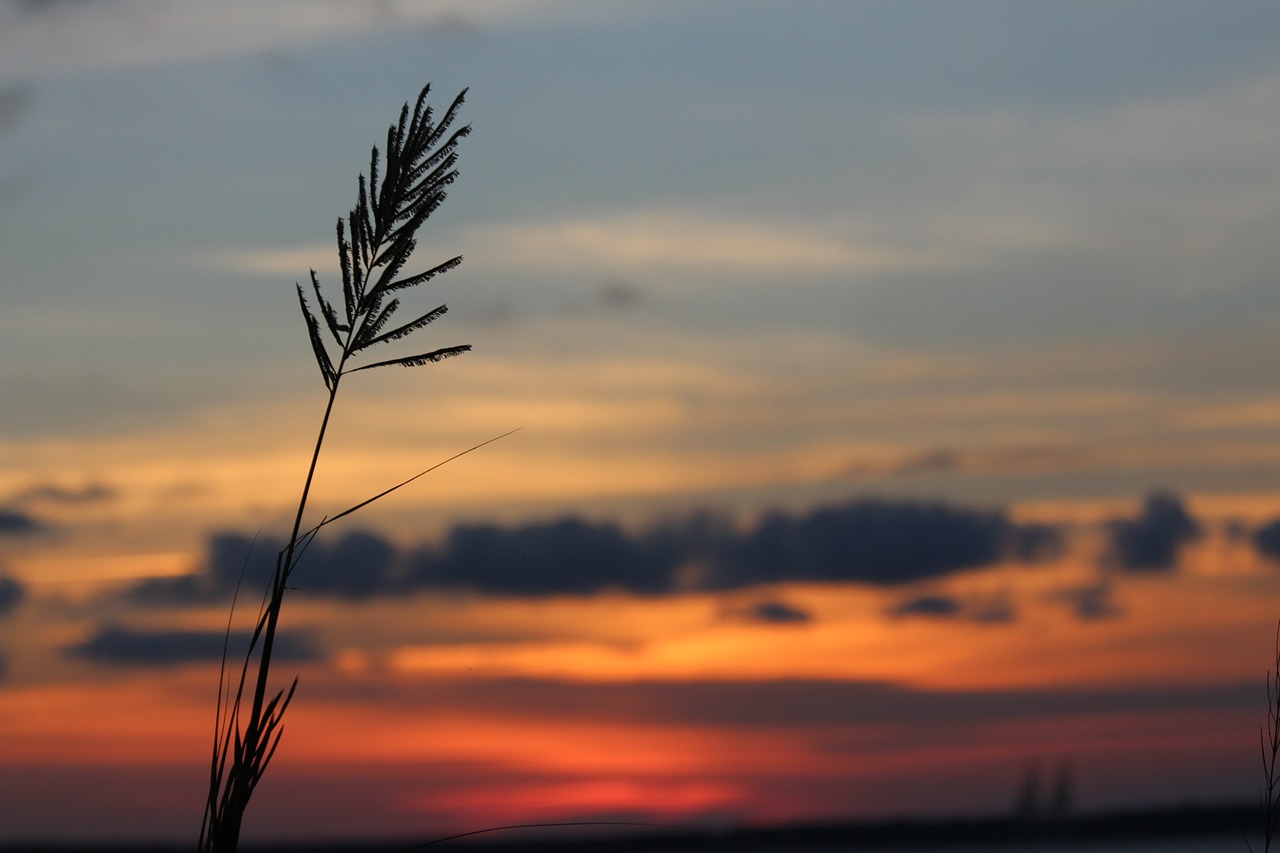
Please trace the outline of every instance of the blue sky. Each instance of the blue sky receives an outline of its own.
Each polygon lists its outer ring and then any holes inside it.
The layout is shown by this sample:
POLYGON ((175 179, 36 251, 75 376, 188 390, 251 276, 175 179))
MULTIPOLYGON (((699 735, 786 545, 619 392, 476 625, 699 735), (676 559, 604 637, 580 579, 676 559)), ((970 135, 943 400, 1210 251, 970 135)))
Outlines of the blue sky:
MULTIPOLYGON (((683 339, 791 332, 927 353, 996 352, 1061 345, 1120 350, 1208 347, 1266 333, 1274 310, 1274 181, 1274 9, 1267 4, 1084 4, 1066 15, 1053 4, 658 4, 590 14, 573 4, 489 6, 478 22, 408 4, 398 25, 350 14, 304 43, 291 39, 297 6, 258 32, 248 12, 199 13, 200 4, 121 5, 140 22, 98 49, 101 59, 58 58, 60 27, 73 34, 115 4, 10 8, 13 42, 38 29, 48 39, 37 69, 3 69, 18 114, 3 137, 8 386, 55 405, 22 407, 17 423, 55 430, 72 414, 65 400, 99 387, 98 411, 108 419, 253 390, 242 378, 284 361, 294 342, 273 332, 291 321, 286 267, 234 269, 228 255, 316 247, 314 264, 336 266, 320 250, 387 115, 429 78, 443 97, 471 86, 467 117, 477 128, 464 153, 463 176, 423 250, 467 254, 468 264, 447 287, 465 330, 491 316, 544 319, 587 308, 601 283, 623 284, 650 302, 631 327, 658 327, 683 339), (199 51, 186 63, 149 41, 145 24, 154 15, 199 51), (564 231, 577 222, 651 244, 640 256, 564 231), (780 244, 765 257, 722 258, 737 239, 780 244), (700 254, 677 238, 703 226, 725 240, 700 254), (202 44, 203 18, 218 20, 223 43, 202 44)), ((1244 359, 1190 369, 1163 352, 1152 384, 1195 393, 1262 379, 1244 359)))
MULTIPOLYGON (((300 718, 298 741, 361 714, 392 732, 410 732, 423 686, 406 678, 461 679, 437 722, 464 732, 482 702, 496 701, 494 736, 510 735, 529 750, 524 768, 485 778, 477 755, 422 755, 474 763, 475 786, 423 810, 368 815, 398 827, 481 814, 499 790, 516 818, 582 814, 577 786, 607 775, 621 810, 663 816, 643 766, 556 777, 537 750, 555 739, 500 695, 568 696, 584 684, 783 693, 788 677, 907 705, 919 691, 1056 690, 1098 701, 1117 718, 1100 723, 1064 698, 1062 721, 1028 716, 1029 752, 1066 733, 1111 785, 1093 805, 1123 804, 1142 767, 1170 797, 1249 792, 1254 718, 1241 710, 1249 681, 1266 663, 1280 583, 1257 533, 1280 512, 1280 9, 1272 2, 279 2, 0 0, 0 712, 10 712, 14 744, 39 743, 41 721, 81 719, 101 798, 118 788, 136 706, 182 720, 210 673, 152 660, 153 669, 112 670, 112 642, 202 644, 226 617, 220 602, 143 607, 138 585, 182 589, 219 565, 215 542, 271 537, 287 522, 324 400, 292 289, 313 265, 326 287, 338 282, 333 223, 354 204, 356 178, 403 103, 432 82, 436 108, 467 87, 459 181, 421 234, 417 264, 466 261, 421 294, 422 311, 447 300, 451 313, 424 333, 434 346, 471 343, 474 351, 420 370, 363 373, 346 385, 320 471, 315 512, 334 511, 491 436, 521 428, 362 514, 394 580, 398 562, 447 551, 459 522, 513 550, 565 516, 604 526, 617 548, 650 548, 653 526, 704 510, 751 544, 758 513, 777 508, 800 530, 856 499, 942 501, 1052 527, 1067 543, 1048 568, 1025 571, 1024 554, 950 566, 916 584, 720 567, 741 579, 717 588, 695 548, 660 577, 599 580, 523 596, 503 583, 469 598, 443 596, 431 584, 379 588, 374 602, 301 600, 315 716, 300 718), (1181 697, 1212 685, 1217 716, 1200 729, 1123 690, 1181 697), (1125 520, 1164 535, 1158 572, 1114 555, 1125 520), (1187 510, 1195 536, 1177 534, 1144 499, 1165 489, 1174 516, 1187 510), (553 800, 523 799, 521 785, 564 784, 553 800), (1161 761, 1205 767, 1205 782, 1173 773, 1161 761), (491 668, 494 685, 467 683, 460 672, 491 668), (1142 731, 1175 747, 1139 754, 1142 731), (342 704, 353 689, 393 698, 342 704)), ((772 820, 841 812, 814 792, 825 791, 824 738, 780 720, 761 742, 780 768, 738 788, 718 774, 742 750, 727 726, 686 743, 715 743, 687 815, 773 802, 772 820)), ((1028 756, 998 738, 958 732, 917 744, 908 726, 893 757, 867 755, 852 784, 866 813, 902 805, 886 792, 911 790, 918 754, 939 757, 937 780, 960 778, 979 760, 983 782, 951 804, 969 810, 1004 802, 1028 756)), ((166 724, 142 786, 188 777, 184 724, 166 724)), ((375 758, 300 748, 299 785, 375 758)), ((69 758, 53 746, 20 759, 55 791, 69 758)), ((83 829, 94 837, 123 833, 86 803, 83 829)), ((602 744, 629 737, 632 719, 600 723, 602 744)), ((59 836, 24 806, 32 837, 59 836)), ((334 833, 369 831, 335 811, 334 833)))

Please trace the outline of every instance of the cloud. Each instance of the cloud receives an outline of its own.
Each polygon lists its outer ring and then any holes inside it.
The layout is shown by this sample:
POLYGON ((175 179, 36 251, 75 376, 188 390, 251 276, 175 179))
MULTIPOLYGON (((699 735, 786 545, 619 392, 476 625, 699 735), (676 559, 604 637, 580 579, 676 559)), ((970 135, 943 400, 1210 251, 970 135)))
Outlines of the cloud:
MULTIPOLYGON (((249 645, 250 633, 243 631, 232 632, 229 639, 220 631, 156 630, 134 630, 108 625, 100 628, 84 641, 63 648, 63 653, 96 663, 133 667, 174 666, 192 663, 220 661, 225 641, 232 659, 249 645)), ((320 655, 307 635, 297 632, 281 631, 275 637, 273 655, 277 660, 308 661, 319 659, 320 655)))
POLYGON ((1107 558, 1123 569, 1134 571, 1165 571, 1175 567, 1181 546, 1201 535, 1199 526, 1189 515, 1178 497, 1165 493, 1154 493, 1147 498, 1141 514, 1136 519, 1114 520, 1107 525, 1112 540, 1107 558))
POLYGON ((370 533, 354 532, 343 537, 330 547, 320 546, 313 555, 310 549, 304 555, 294 582, 301 591, 309 588, 350 599, 364 598, 386 589, 391 578, 390 572, 397 553, 395 547, 384 539, 370 533))
POLYGON ((0 135, 13 129, 27 113, 33 100, 30 86, 24 83, 19 82, 0 85, 0 135))
POLYGON ((532 268, 550 273, 652 270, 669 274, 672 269, 742 274, 866 274, 878 272, 943 268, 958 261, 946 253, 866 243, 836 224, 798 225, 792 222, 705 216, 676 211, 644 210, 617 212, 555 222, 534 221, 475 227, 465 235, 468 256, 485 259, 483 263, 526 271, 532 268))
POLYGON ((0 616, 6 615, 14 610, 26 596, 26 591, 23 585, 13 578, 0 576, 0 616))
POLYGON ((908 503, 862 500, 844 506, 823 508, 799 517, 775 513, 766 516, 756 529, 732 545, 719 567, 721 573, 710 585, 730 587, 748 584, 790 581, 850 581, 880 585, 894 585, 935 578, 994 563, 1007 553, 1019 528, 1009 522, 1003 513, 967 510, 940 504, 908 503))
POLYGON ((1083 621, 1094 621, 1115 618, 1123 615, 1123 610, 1114 602, 1112 585, 1104 581, 1093 585, 1060 591, 1052 596, 1053 599, 1069 603, 1075 611, 1077 617, 1083 621))
MULTIPOLYGON (((597 594, 612 589, 646 596, 700 590, 730 590, 790 581, 847 582, 889 586, 942 577, 987 565, 1009 555, 1025 556, 1058 535, 1053 527, 1013 525, 1001 512, 967 510, 943 505, 865 500, 799 514, 769 513, 753 527, 740 529, 706 512, 629 533, 613 523, 564 518, 509 527, 468 523, 452 528, 438 544, 404 549, 373 533, 355 532, 330 542, 321 537, 308 547, 290 584, 299 594, 354 599, 424 590, 462 591, 488 595, 526 597, 597 594)), ((260 590, 269 581, 282 540, 268 536, 257 539, 231 532, 212 535, 201 571, 187 576, 146 579, 130 587, 124 595, 135 602, 158 604, 202 603, 229 598, 243 574, 243 590, 260 590)), ((786 622, 787 612, 772 606, 755 612, 753 618, 786 622)))
POLYGON ((1041 523, 1030 523, 1016 526, 1010 532, 1010 551, 1013 556, 1029 562, 1040 562, 1055 559, 1065 553, 1066 543, 1063 531, 1059 526, 1041 523))
MULTIPOLYGON (((1070 466, 1078 466, 1087 460, 1086 454, 1078 447, 1053 445, 1027 445, 980 450, 939 447, 929 448, 893 461, 879 469, 850 469, 853 475, 877 474, 904 475, 951 473, 982 474, 1014 472, 1021 473, 1058 470, 1070 466)), ((1082 400, 1069 400, 1068 405, 1081 405, 1082 400)))
POLYGON ((645 293, 636 283, 623 279, 610 279, 600 283, 597 289, 597 299, 601 307, 608 309, 623 309, 632 307, 644 301, 645 293))
POLYGON ((1270 558, 1280 560, 1280 519, 1275 519, 1257 530, 1253 535, 1253 541, 1256 548, 1260 553, 1270 558))
POLYGON ((78 487, 69 487, 52 483, 32 485, 13 494, 12 501, 19 504, 32 503, 42 503, 66 505, 80 505, 105 502, 115 499, 118 495, 118 490, 101 483, 87 483, 78 487))
POLYGON ((889 615, 896 618, 921 617, 940 619, 954 619, 986 624, 1000 624, 1016 621, 1016 611, 1006 595, 1001 594, 963 599, 947 595, 929 594, 907 599, 889 610, 889 615))
POLYGON ((896 617, 921 616, 936 618, 953 618, 959 616, 961 608, 957 599, 951 596, 939 595, 927 595, 909 599, 892 608, 890 614, 896 617))
POLYGON ((335 38, 358 36, 386 29, 436 31, 452 35, 479 31, 485 28, 544 25, 549 17, 573 25, 636 16, 637 12, 575 0, 444 0, 427 4, 407 2, 353 3, 348 0, 278 0, 266 5, 250 0, 222 0, 218 3, 154 2, 135 0, 66 3, 49 0, 25 0, 9 9, 0 3, 0 77, 71 70, 181 63, 260 52, 277 51, 335 38))
MULTIPOLYGON (((219 600, 228 600, 239 584, 242 591, 260 591, 266 587, 274 572, 276 557, 286 544, 283 540, 270 537, 251 537, 236 533, 219 533, 210 537, 202 571, 192 575, 146 579, 131 587, 125 595, 135 602, 154 604, 202 603, 219 600)), ((394 544, 374 534, 354 530, 330 543, 318 538, 310 544, 300 558, 289 584, 297 593, 306 596, 330 596, 347 599, 361 599, 377 593, 388 593, 400 588, 391 575, 399 554, 394 544)))
POLYGON ((612 588, 653 595, 671 590, 675 554, 642 539, 629 537, 616 526, 608 523, 593 524, 573 518, 509 529, 488 525, 465 525, 452 529, 441 550, 424 549, 411 560, 409 581, 412 586, 454 588, 508 595, 590 594, 612 588))
POLYGON ((704 517, 629 536, 614 526, 570 519, 510 529, 487 526, 456 527, 439 550, 428 549, 415 556, 408 578, 412 586, 470 589, 477 592, 524 595, 587 594, 613 588, 643 594, 659 594, 691 589, 724 590, 790 581, 828 581, 894 585, 943 576, 995 562, 1018 545, 1022 530, 999 513, 970 511, 937 504, 894 503, 868 500, 800 515, 769 513, 752 530, 736 531, 718 526, 704 517))
POLYGON ((823 728, 833 724, 884 724, 909 727, 936 725, 940 719, 960 723, 1060 718, 1064 715, 1233 708, 1248 711, 1257 705, 1257 685, 1253 682, 1185 687, 1129 685, 1102 689, 1036 687, 1024 689, 932 690, 876 681, 787 679, 742 681, 728 680, 679 681, 653 680, 611 683, 525 679, 467 679, 423 684, 421 694, 407 692, 401 701, 421 702, 428 696, 443 708, 480 709, 502 704, 521 708, 533 716, 544 714, 587 720, 606 717, 617 722, 751 728, 776 725, 823 728))
POLYGON ((30 515, 17 510, 5 509, 0 509, 0 536, 14 536, 30 534, 44 530, 46 526, 30 515))
POLYGON ((806 624, 812 621, 812 615, 803 609, 779 600, 758 601, 746 607, 728 609, 725 615, 731 619, 765 624, 790 625, 806 624))
MULTIPOLYGON (((751 275, 774 274, 850 275, 944 268, 959 261, 948 253, 865 243, 838 224, 797 225, 791 222, 734 218, 673 211, 643 210, 610 212, 586 218, 473 226, 461 236, 461 251, 473 271, 477 264, 502 270, 537 271, 549 274, 580 273, 608 275, 599 295, 609 308, 632 304, 641 293, 625 279, 612 276, 648 271, 665 280, 673 270, 751 275)), ((331 268, 336 256, 332 242, 312 243, 248 249, 228 249, 191 258, 197 263, 237 273, 297 278, 298 270, 331 268)))
POLYGON ((299 271, 310 269, 326 269, 332 265, 337 256, 337 251, 333 242, 317 242, 303 245, 260 249, 229 249, 215 253, 193 256, 193 262, 230 272, 256 276, 278 276, 291 279, 299 278, 299 271))
POLYGON ((1018 620, 1018 611, 1014 610, 1014 604, 1009 600, 1009 596, 987 596, 973 599, 966 604, 965 609, 966 619, 986 625, 999 625, 1018 620))

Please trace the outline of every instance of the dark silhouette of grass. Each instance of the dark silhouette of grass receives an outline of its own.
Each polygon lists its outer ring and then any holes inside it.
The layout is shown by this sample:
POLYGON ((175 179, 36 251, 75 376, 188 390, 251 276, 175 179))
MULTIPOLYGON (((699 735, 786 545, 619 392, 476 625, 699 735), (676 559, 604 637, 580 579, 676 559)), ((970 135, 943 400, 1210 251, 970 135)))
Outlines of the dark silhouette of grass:
POLYGON ((420 93, 412 110, 406 102, 397 123, 388 128, 384 163, 376 146, 372 150, 368 180, 359 175, 357 202, 345 221, 337 220, 337 243, 342 279, 342 298, 337 308, 325 297, 314 269, 310 273, 315 309, 301 285, 297 287, 299 302, 328 397, 287 545, 281 550, 233 691, 227 679, 227 651, 225 647, 219 685, 208 793, 198 845, 201 852, 222 853, 237 850, 244 812, 281 739, 283 718, 296 690, 298 679, 270 696, 270 670, 281 611, 290 578, 319 529, 376 501, 463 454, 496 440, 477 445, 306 529, 302 528, 309 494, 341 380, 350 373, 388 366, 416 367, 468 352, 470 345, 457 345, 371 362, 362 358, 372 347, 410 337, 448 311, 443 304, 405 323, 392 323, 401 304, 398 295, 457 267, 463 259, 456 256, 420 273, 400 276, 416 245, 416 232, 447 197, 445 190, 456 178, 457 145, 470 131, 469 124, 451 131, 467 91, 458 94, 437 121, 428 103, 429 83, 420 93))
MULTIPOLYGON (((1277 623, 1273 667, 1268 674, 1266 683, 1268 704, 1268 711, 1264 724, 1260 729, 1260 749, 1264 781, 1261 803, 1264 824, 1263 853, 1270 853, 1280 822, 1280 768, 1277 761, 1280 756, 1280 623, 1277 623)), ((1252 852, 1252 845, 1246 841, 1247 845, 1252 852)))

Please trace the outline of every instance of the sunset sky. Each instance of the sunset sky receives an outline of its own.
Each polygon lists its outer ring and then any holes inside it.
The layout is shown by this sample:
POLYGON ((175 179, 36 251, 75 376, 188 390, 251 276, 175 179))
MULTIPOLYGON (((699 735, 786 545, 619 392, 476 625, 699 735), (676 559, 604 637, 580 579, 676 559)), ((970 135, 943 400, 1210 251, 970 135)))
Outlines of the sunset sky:
POLYGON ((355 204, 356 178, 402 105, 430 81, 437 110, 466 88, 458 182, 420 234, 415 271, 461 254, 465 263, 408 297, 422 312, 447 301, 451 312, 419 335, 428 348, 470 343, 472 353, 422 368, 362 372, 344 381, 311 502, 313 523, 480 442, 518 430, 326 529, 302 564, 284 611, 279 687, 301 675, 282 746, 247 814, 247 839, 429 838, 508 822, 611 819, 717 826, 912 814, 990 814, 1011 810, 1027 768, 1071 772, 1077 809, 1253 801, 1259 786, 1257 746, 1280 600, 1280 5, 1261 2, 706 2, 235 0, 0 0, 0 840, 194 840, 200 824, 221 646, 236 576, 248 568, 232 642, 253 622, 263 573, 290 522, 326 397, 293 290, 315 267, 323 287, 340 287, 333 223, 355 204))

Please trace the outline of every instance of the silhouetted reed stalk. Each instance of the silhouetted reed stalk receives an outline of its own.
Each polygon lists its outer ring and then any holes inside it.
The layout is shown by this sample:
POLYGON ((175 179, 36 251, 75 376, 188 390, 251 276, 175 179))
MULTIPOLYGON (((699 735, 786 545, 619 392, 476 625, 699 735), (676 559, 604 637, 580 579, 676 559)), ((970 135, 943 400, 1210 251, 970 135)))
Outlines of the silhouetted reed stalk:
POLYGON ((436 123, 426 102, 430 85, 422 90, 412 111, 404 104, 397 124, 388 128, 384 169, 379 183, 380 154, 376 145, 372 151, 368 181, 359 175, 357 203, 346 220, 337 222, 337 243, 342 279, 342 317, 323 294, 314 269, 309 273, 318 311, 313 310, 301 285, 296 288, 314 354, 329 394, 286 547, 278 553, 273 576, 248 646, 234 695, 226 678, 226 647, 220 679, 208 792, 198 849, 218 853, 236 850, 246 806, 281 740, 283 716, 293 697, 298 679, 269 698, 270 668, 281 609, 290 577, 319 529, 371 503, 439 467, 434 466, 305 530, 302 521, 341 380, 350 373, 392 365, 421 366, 469 351, 470 345, 460 345, 359 365, 352 359, 374 346, 408 337, 448 311, 444 304, 403 325, 389 325, 401 304, 392 294, 421 285, 461 264, 457 256, 425 271, 398 278, 416 245, 415 232, 446 198, 445 188, 456 179, 456 145, 470 130, 469 124, 449 133, 467 92, 460 93, 436 123), (246 686, 251 684, 251 695, 246 704, 246 686))
POLYGON ((1268 712, 1264 726, 1260 727, 1260 748, 1264 781, 1262 804, 1264 819, 1264 853, 1270 853, 1277 830, 1280 826, 1280 769, 1276 763, 1280 755, 1280 623, 1278 623, 1275 642, 1273 667, 1267 677, 1268 712))

